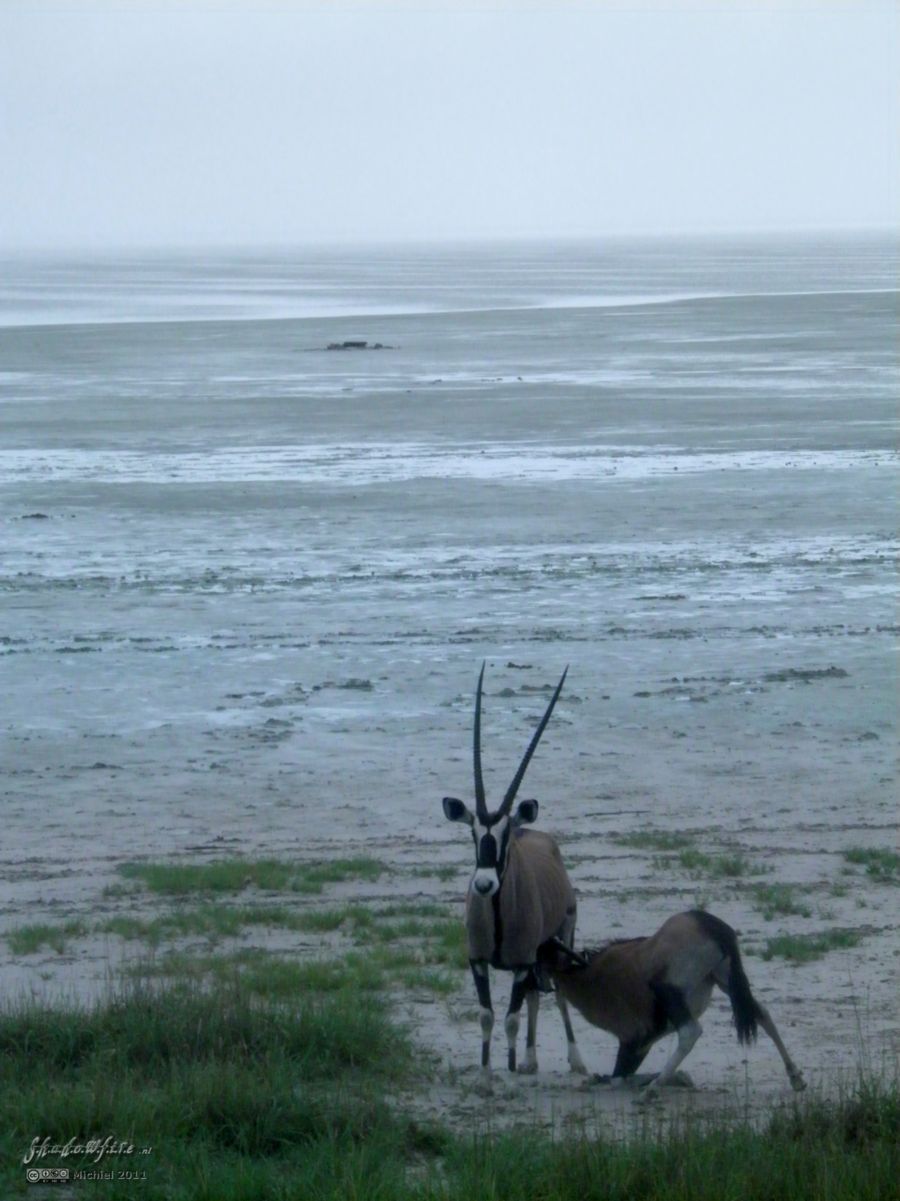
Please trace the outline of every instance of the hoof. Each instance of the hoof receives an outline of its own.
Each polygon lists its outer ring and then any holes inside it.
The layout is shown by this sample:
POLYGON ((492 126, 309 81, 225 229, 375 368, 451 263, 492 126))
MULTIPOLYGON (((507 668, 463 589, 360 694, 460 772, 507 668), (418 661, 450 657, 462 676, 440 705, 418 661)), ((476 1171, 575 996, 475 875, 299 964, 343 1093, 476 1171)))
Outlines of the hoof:
POLYGON ((493 1076, 490 1070, 482 1070, 473 1085, 474 1091, 483 1096, 492 1096, 494 1091, 493 1076))
POLYGON ((806 1082, 801 1073, 798 1072, 795 1076, 791 1076, 791 1084, 793 1089, 798 1092, 803 1091, 807 1088, 806 1082))
POLYGON ((584 1076, 588 1076, 589 1074, 587 1067, 579 1057, 573 1061, 570 1059, 569 1066, 570 1072, 576 1074, 584 1076))
POLYGON ((537 1060, 531 1061, 526 1060, 526 1061, 518 1066, 517 1073, 523 1075, 535 1075, 538 1070, 537 1060))
POLYGON ((672 1087, 693 1090, 695 1086, 691 1076, 688 1072, 678 1069, 667 1083, 667 1087, 672 1087))

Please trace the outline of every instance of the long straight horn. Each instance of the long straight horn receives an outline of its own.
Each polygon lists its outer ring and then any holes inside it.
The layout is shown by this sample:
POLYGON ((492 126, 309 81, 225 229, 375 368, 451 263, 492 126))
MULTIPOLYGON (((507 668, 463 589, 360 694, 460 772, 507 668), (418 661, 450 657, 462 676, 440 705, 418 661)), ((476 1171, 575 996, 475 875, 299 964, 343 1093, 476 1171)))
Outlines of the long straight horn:
POLYGON ((474 727, 474 769, 476 812, 479 820, 485 825, 488 815, 482 772, 481 757, 481 740, 480 736, 482 688, 485 669, 485 662, 483 662, 477 685, 474 727))
POLYGON ((543 717, 526 751, 521 763, 498 811, 498 816, 508 815, 517 792, 533 754, 548 722, 562 689, 568 670, 568 665, 563 673, 558 685, 543 717))

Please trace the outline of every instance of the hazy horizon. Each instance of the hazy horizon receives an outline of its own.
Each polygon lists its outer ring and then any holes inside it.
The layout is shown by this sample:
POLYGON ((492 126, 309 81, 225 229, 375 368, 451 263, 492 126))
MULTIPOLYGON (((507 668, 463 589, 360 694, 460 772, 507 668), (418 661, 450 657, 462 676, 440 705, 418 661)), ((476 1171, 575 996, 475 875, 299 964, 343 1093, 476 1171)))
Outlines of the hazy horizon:
POLYGON ((652 230, 610 231, 581 235, 465 235, 391 237, 325 238, 305 240, 205 241, 200 240, 91 243, 52 243, 16 246, 0 244, 0 257, 7 259, 75 256, 85 254, 96 256, 144 255, 148 256, 197 252, 228 255, 263 255, 268 252, 296 252, 353 250, 372 251, 400 248, 412 250, 429 248, 526 246, 610 243, 748 241, 822 239, 883 239, 900 244, 900 227, 887 225, 849 226, 694 229, 661 232, 652 230))
POLYGON ((889 3, 770 4, 736 10, 712 5, 572 2, 548 9, 499 1, 466 10, 445 3, 245 4, 183 0, 178 4, 87 0, 76 7, 39 1, 0 6, 0 156, 9 165, 0 194, 0 251, 32 251, 559 240, 624 237, 887 231, 896 227, 898 114, 893 85, 897 72, 897 10, 889 3))

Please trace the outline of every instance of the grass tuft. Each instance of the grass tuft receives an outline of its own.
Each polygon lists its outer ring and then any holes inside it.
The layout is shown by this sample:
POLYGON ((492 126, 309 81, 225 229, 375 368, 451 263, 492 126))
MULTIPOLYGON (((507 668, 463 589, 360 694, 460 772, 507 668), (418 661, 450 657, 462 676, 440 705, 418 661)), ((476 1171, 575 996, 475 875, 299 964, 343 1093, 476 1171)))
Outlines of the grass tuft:
POLYGON ((47 946, 59 954, 66 953, 68 938, 82 937, 88 933, 88 928, 81 920, 75 919, 61 925, 43 924, 32 924, 16 928, 6 933, 6 939, 13 955, 24 955, 36 953, 47 946))
POLYGON ((351 879, 376 880, 389 869, 380 861, 367 856, 348 859, 323 860, 313 863, 295 863, 273 859, 251 860, 235 858, 199 864, 179 863, 172 864, 133 862, 121 864, 117 870, 125 878, 142 882, 151 892, 182 896, 197 893, 239 892, 251 886, 268 891, 291 891, 312 894, 320 894, 325 884, 342 882, 351 879))
POLYGON ((805 963, 822 957, 832 950, 853 948, 858 945, 864 937, 863 933, 857 930, 836 928, 815 933, 796 935, 785 934, 769 939, 761 954, 764 959, 769 960, 775 957, 781 957, 797 963, 805 963))
POLYGON ((770 921, 776 916, 788 916, 795 915, 809 918, 812 912, 808 905, 797 899, 794 884, 756 884, 751 887, 751 896, 754 905, 762 914, 766 921, 770 921))
POLYGON ((611 841, 618 845, 640 850, 648 850, 660 852, 667 852, 681 850, 692 846, 694 839, 694 835, 683 832, 651 829, 644 830, 610 834, 611 841))
POLYGON ((850 863, 865 867, 867 875, 876 881, 882 883, 897 883, 900 878, 900 853, 889 849, 853 847, 843 852, 844 858, 850 863))
POLYGON ((691 848, 687 848, 679 852, 676 858, 678 865, 692 876, 705 876, 716 879, 733 878, 764 874, 771 870, 769 867, 751 861, 739 852, 714 855, 691 848))

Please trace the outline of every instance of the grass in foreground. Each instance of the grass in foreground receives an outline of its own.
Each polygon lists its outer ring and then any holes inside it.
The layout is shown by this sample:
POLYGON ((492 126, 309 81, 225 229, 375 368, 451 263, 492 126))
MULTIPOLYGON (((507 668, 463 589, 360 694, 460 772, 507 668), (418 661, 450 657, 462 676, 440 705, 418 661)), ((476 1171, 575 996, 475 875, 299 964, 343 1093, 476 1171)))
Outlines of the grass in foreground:
MULTIPOLYGON (((345 989, 287 1004, 258 1004, 241 981, 227 981, 212 988, 129 988, 88 1011, 68 1011, 32 1003, 0 1012, 0 1196, 26 1196, 22 1157, 37 1133, 61 1142, 111 1134, 153 1151, 126 1166, 147 1171, 146 1183, 128 1186, 152 1201, 281 1201, 307 1197, 325 1201, 575 1201, 609 1197, 610 1201, 804 1201, 884 1201, 895 1196, 900 1102, 896 1086, 864 1085, 838 1104, 796 1103, 776 1113, 762 1132, 722 1117, 646 1124, 629 1142, 615 1141, 604 1132, 554 1141, 538 1129, 460 1135, 418 1121, 386 1101, 392 1089, 409 1086, 415 1051, 375 997, 345 989)), ((81 1182, 78 1197, 121 1197, 121 1184, 81 1182)))
MULTIPOLYGON (((341 992, 325 998, 309 995, 288 1005, 259 1005, 239 982, 230 981, 211 992, 190 986, 159 990, 137 985, 88 1011, 70 1011, 29 1004, 0 1013, 0 1196, 20 1194, 26 1186, 22 1158, 35 1136, 49 1134, 54 1142, 110 1135, 153 1149, 151 1155, 119 1165, 148 1171, 142 1195, 157 1198, 287 1196, 287 1181, 297 1173, 311 1185, 323 1158, 333 1165, 339 1148, 369 1148, 383 1156, 390 1145, 394 1161, 405 1153, 406 1126, 386 1120, 377 1090, 406 1078, 413 1056, 408 1037, 389 1021, 383 1004, 371 996, 341 992), (210 1172, 223 1186, 210 1185, 210 1172), (257 1182, 268 1181, 259 1195, 257 1182)), ((86 1196, 115 1196, 115 1187, 84 1183, 86 1196)))

